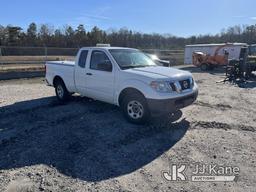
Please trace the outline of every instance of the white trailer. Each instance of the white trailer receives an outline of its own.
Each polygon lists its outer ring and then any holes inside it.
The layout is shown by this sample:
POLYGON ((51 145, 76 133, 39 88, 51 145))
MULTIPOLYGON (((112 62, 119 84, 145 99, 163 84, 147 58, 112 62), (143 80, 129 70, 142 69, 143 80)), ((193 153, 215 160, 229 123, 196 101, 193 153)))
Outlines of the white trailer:
MULTIPOLYGON (((210 55, 214 55, 215 52, 218 47, 225 45, 226 44, 196 44, 192 45, 186 45, 185 49, 184 58, 184 64, 192 64, 193 62, 192 56, 193 52, 202 52, 210 55)), ((227 59, 239 59, 239 58, 241 47, 246 46, 248 45, 245 43, 228 43, 226 47, 221 48, 218 52, 219 55, 224 55, 224 50, 227 50, 229 53, 229 58, 227 59)))

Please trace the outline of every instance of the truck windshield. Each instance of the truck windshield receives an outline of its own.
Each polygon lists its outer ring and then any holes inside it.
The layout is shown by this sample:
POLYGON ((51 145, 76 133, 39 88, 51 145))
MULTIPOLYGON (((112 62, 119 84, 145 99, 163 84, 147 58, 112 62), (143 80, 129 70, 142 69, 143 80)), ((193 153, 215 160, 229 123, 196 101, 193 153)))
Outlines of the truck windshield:
POLYGON ((152 59, 148 56, 142 52, 137 50, 127 49, 110 49, 109 51, 114 58, 117 63, 120 67, 122 69, 136 68, 141 67, 156 66, 156 65, 152 59))

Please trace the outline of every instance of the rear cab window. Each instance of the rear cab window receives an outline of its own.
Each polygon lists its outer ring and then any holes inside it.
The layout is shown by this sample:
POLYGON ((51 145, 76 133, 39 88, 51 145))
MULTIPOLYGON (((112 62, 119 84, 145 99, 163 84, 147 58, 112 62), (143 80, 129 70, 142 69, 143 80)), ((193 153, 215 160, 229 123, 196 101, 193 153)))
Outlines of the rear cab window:
POLYGON ((80 55, 79 59, 78 64, 81 68, 85 68, 87 58, 88 54, 88 50, 82 50, 80 54, 80 55))

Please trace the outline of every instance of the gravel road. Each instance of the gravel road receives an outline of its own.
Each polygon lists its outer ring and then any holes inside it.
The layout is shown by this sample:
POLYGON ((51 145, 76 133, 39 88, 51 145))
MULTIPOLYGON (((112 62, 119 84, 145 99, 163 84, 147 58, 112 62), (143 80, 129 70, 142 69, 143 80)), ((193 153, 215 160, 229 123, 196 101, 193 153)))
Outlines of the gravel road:
POLYGON ((46 86, 42 78, 4 81, 0 81, 0 191, 58 191, 62 192, 85 191, 210 191, 255 191, 256 187, 256 144, 256 82, 251 82, 240 87, 227 83, 215 83, 224 78, 222 70, 217 70, 210 73, 203 73, 191 67, 182 67, 192 72, 199 86, 199 98, 193 105, 182 110, 183 114, 179 120, 171 123, 168 118, 154 119, 146 125, 140 126, 127 123, 118 108, 114 106, 75 95, 66 105, 59 105, 54 96, 54 89, 46 86), (234 182, 192 182, 190 178, 191 171, 187 173, 187 181, 167 181, 162 175, 162 171, 168 171, 170 164, 179 164, 186 163, 191 168, 194 164, 203 163, 208 165, 213 164, 239 167, 240 171, 234 182))

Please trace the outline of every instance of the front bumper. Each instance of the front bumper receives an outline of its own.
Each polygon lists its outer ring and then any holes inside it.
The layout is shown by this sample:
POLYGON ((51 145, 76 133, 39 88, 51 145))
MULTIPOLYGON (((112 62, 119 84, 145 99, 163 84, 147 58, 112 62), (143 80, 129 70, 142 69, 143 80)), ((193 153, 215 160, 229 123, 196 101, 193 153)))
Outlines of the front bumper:
POLYGON ((171 113, 176 111, 187 106, 192 104, 197 98, 198 94, 198 90, 195 90, 194 92, 188 95, 171 99, 147 99, 148 106, 151 113, 154 116, 162 114, 171 113))

